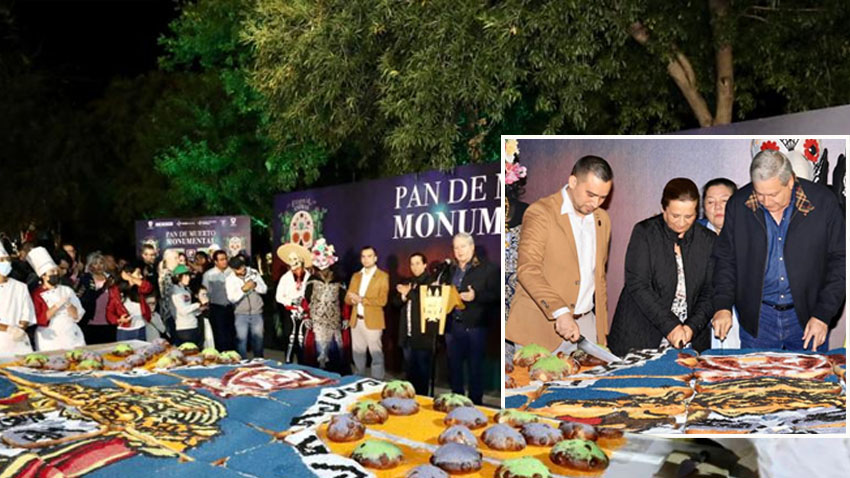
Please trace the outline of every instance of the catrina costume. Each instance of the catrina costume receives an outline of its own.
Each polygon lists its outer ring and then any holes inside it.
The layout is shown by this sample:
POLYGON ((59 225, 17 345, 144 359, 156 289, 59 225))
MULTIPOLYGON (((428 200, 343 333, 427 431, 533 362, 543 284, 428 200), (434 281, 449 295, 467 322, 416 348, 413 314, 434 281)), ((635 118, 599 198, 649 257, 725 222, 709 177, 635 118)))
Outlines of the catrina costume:
POLYGON ((312 262, 318 272, 307 282, 305 295, 308 305, 308 319, 305 323, 307 329, 305 341, 305 363, 318 365, 319 367, 335 371, 346 372, 350 351, 350 334, 347 318, 343 319, 343 308, 346 286, 334 273, 330 268, 339 260, 334 254, 334 245, 328 245, 324 238, 320 238, 315 244, 312 250, 312 262))

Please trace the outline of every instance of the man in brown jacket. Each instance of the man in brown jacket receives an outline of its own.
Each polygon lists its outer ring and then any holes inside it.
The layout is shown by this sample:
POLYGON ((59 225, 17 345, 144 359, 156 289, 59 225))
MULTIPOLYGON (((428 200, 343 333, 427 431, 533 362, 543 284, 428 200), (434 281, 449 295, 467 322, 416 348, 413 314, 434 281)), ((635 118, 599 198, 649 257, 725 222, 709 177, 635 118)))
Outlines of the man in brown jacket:
POLYGON ((376 379, 384 379, 384 359, 382 349, 382 332, 385 327, 384 311, 383 307, 387 304, 389 289, 389 277, 387 273, 376 268, 377 254, 375 248, 367 245, 361 249, 361 263, 364 268, 353 275, 345 299, 346 304, 354 306, 350 320, 352 344, 352 353, 356 374, 365 375, 367 352, 371 355, 372 360, 370 376, 376 379))
POLYGON ((610 218, 600 207, 611 191, 613 175, 610 166, 604 159, 593 156, 584 156, 574 165, 567 185, 556 193, 536 201, 525 212, 519 248, 517 273, 518 285, 506 326, 506 338, 520 345, 535 343, 554 350, 568 342, 576 342, 581 335, 594 342, 605 345, 608 326, 606 281, 605 274, 610 236, 610 218))

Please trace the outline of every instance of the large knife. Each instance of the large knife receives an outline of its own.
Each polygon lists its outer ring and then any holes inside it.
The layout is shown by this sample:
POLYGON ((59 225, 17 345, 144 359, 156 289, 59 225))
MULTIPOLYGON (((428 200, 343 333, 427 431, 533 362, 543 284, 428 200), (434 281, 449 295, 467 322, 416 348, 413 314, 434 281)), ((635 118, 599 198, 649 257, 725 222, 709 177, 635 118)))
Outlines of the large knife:
POLYGON ((578 348, 586 353, 607 363, 616 362, 620 362, 621 359, 607 350, 588 340, 582 335, 576 343, 578 348))

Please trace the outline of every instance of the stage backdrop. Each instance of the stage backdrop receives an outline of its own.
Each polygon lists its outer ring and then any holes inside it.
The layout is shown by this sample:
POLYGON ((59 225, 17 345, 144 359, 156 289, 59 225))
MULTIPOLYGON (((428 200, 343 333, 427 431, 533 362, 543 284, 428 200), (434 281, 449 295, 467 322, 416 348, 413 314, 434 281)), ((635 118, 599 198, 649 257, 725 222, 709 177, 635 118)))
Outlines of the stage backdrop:
MULTIPOLYGON (((614 185, 610 197, 603 206, 612 218, 612 232, 608 268, 608 285, 609 319, 613 317, 624 282, 624 258, 633 226, 638 222, 661 212, 660 198, 665 184, 674 177, 686 177, 692 179, 700 189, 708 180, 718 177, 728 177, 741 186, 749 182, 749 166, 751 159, 749 139, 682 139, 671 136, 639 139, 519 139, 520 162, 528 168, 527 183, 522 201, 531 203, 542 197, 556 192, 566 184, 572 167, 579 158, 586 155, 596 155, 605 158, 611 165, 614 175, 614 185)), ((832 171, 839 155, 846 153, 845 140, 826 140, 821 145, 827 150, 830 166, 829 182, 832 182, 832 171)), ((843 346, 845 337, 845 319, 843 318, 830 335, 830 348, 843 346)))
MULTIPOLYGON (((478 257, 501 265, 501 235, 504 228, 503 212, 501 208, 501 182, 500 163, 460 166, 450 172, 435 171, 282 194, 275 196, 274 236, 276 245, 292 241, 311 248, 316 239, 323 237, 334 246, 340 261, 337 271, 348 283, 352 274, 360 268, 360 248, 369 244, 378 251, 378 266, 390 273, 392 294, 399 277, 409 277, 408 255, 418 251, 424 253, 432 264, 452 257, 452 235, 458 232, 467 232, 474 235, 478 257)), ((493 320, 493 345, 488 362, 496 371, 487 375, 495 378, 490 388, 499 388, 499 313, 497 307, 493 320)), ((384 335, 385 348, 393 349, 397 341, 397 325, 394 313, 388 320, 388 328, 384 335)))
POLYGON ((212 217, 180 218, 153 219, 136 221, 136 234, 137 254, 140 254, 142 245, 151 243, 156 249, 160 258, 164 250, 173 248, 184 252, 191 261, 196 251, 201 250, 208 251, 212 248, 221 248, 228 252, 229 257, 241 252, 251 258, 251 225, 249 216, 216 216, 212 217))

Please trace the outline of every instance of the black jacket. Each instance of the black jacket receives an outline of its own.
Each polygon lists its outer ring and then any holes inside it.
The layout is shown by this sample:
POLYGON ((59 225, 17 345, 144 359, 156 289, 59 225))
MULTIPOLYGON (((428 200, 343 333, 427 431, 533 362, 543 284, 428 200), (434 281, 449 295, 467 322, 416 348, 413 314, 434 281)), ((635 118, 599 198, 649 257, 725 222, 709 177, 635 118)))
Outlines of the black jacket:
MULTIPOLYGON (((810 317, 815 317, 830 325, 834 325, 845 298, 845 220, 837 199, 828 188, 803 179, 797 179, 796 196, 791 202, 792 212, 783 255, 796 312, 801 325, 804 329, 810 317)), ((756 199, 751 183, 743 187, 730 198, 726 206, 724 226, 716 244, 713 255, 715 260, 714 285, 715 291, 714 306, 716 310, 737 308, 740 326, 752 336, 757 337, 765 270, 768 251, 765 216, 756 199)))
MULTIPOLYGON (((461 286, 457 291, 461 293, 466 291, 470 285, 475 292, 475 299, 471 302, 464 302, 465 309, 460 312, 461 320, 464 326, 468 328, 489 326, 491 322, 497 325, 499 314, 498 303, 501 298, 502 277, 500 269, 487 262, 479 262, 471 267, 465 274, 461 286)), ((450 284, 457 265, 453 264, 441 276, 441 283, 450 284)), ((451 330, 450 326, 456 322, 453 318, 453 313, 449 313, 447 331, 451 330)))
MULTIPOLYGON (((678 277, 674 246, 678 239, 673 231, 668 228, 661 214, 637 223, 632 232, 625 259, 625 284, 619 299, 608 339, 608 345, 615 354, 622 356, 631 349, 657 348, 663 339, 681 322, 671 310, 677 287, 678 277)), ((716 236, 702 225, 695 223, 680 241, 686 284, 688 315, 684 323, 694 331, 692 345, 698 352, 710 347, 711 331, 709 324, 714 312, 712 302, 712 284, 713 262, 711 255, 716 236)))
POLYGON ((426 332, 422 334, 420 325, 421 311, 420 288, 428 285, 431 281, 429 274, 425 273, 422 277, 407 279, 399 283, 411 284, 413 287, 407 296, 407 300, 402 300, 401 295, 397 291, 393 291, 391 302, 393 306, 399 308, 398 344, 402 347, 408 346, 418 350, 431 350, 434 336, 438 333, 438 323, 430 322, 426 324, 426 332), (410 334, 408 337, 408 326, 410 326, 410 334))

